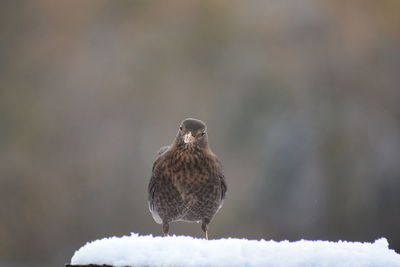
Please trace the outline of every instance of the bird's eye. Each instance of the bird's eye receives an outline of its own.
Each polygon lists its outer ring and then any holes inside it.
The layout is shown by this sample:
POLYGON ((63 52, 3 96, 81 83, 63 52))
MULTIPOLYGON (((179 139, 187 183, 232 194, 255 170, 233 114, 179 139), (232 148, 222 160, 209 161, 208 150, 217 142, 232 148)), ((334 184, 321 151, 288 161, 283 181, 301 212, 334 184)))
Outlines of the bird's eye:
POLYGON ((205 134, 205 132, 203 132, 202 131, 201 136, 204 136, 205 134))
POLYGON ((182 127, 179 128, 181 132, 183 129, 182 127))

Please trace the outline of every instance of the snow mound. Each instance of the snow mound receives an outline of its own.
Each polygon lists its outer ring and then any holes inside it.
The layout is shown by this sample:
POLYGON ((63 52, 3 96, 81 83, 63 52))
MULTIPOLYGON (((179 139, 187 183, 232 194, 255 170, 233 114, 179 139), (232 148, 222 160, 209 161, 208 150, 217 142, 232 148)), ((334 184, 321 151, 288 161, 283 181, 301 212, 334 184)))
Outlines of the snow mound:
POLYGON ((76 251, 71 260, 72 265, 103 264, 121 267, 126 266, 259 266, 371 266, 395 266, 400 267, 400 255, 388 248, 388 241, 384 238, 379 239, 372 243, 348 242, 312 241, 302 240, 294 242, 284 241, 279 242, 273 241, 240 239, 232 238, 213 240, 207 240, 184 236, 159 237, 147 236, 140 236, 132 232, 131 236, 115 237, 106 238, 88 243, 76 251))

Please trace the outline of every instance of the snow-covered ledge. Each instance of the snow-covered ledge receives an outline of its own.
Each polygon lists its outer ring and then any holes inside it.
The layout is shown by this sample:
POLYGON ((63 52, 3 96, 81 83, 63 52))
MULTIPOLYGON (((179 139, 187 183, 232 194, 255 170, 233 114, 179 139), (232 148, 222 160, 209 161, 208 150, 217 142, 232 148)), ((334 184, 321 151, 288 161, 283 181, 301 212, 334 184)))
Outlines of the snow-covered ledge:
POLYGON ((106 238, 88 243, 75 252, 71 260, 71 264, 66 266, 113 266, 118 267, 132 266, 136 267, 147 266, 286 266, 386 266, 393 266, 400 267, 400 255, 388 248, 388 241, 384 238, 379 239, 372 243, 348 242, 312 241, 302 240, 294 242, 284 241, 279 242, 273 241, 240 239, 232 238, 213 240, 207 240, 184 236, 157 237, 149 236, 141 236, 132 233, 131 236, 115 237, 106 238))

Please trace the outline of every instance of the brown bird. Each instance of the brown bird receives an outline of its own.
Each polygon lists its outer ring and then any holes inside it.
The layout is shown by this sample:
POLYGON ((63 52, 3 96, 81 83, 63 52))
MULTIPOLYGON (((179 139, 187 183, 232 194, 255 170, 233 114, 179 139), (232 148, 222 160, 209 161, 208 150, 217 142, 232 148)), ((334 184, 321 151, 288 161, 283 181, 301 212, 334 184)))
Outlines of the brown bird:
POLYGON ((169 233, 169 223, 177 221, 196 222, 202 222, 201 227, 207 240, 208 238, 208 225, 216 213, 222 206, 227 188, 220 161, 217 157, 211 150, 208 144, 208 139, 205 123, 199 120, 190 118, 184 120, 181 124, 175 139, 171 145, 161 148, 153 165, 152 174, 148 188, 148 199, 150 212, 156 222, 163 225, 163 232, 166 237, 169 233))

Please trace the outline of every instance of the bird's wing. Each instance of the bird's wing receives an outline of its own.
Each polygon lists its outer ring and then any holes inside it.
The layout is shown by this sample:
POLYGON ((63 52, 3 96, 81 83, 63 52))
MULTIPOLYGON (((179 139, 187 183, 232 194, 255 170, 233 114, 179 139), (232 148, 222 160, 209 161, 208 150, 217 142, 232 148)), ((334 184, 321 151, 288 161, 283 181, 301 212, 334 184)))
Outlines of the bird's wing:
POLYGON ((154 209, 155 194, 157 190, 158 185, 160 181, 159 176, 159 172, 157 168, 157 164, 160 159, 159 155, 158 157, 153 164, 152 171, 152 173, 148 187, 148 197, 149 207, 152 212, 154 209))
POLYGON ((221 187, 221 200, 224 200, 225 198, 226 193, 227 189, 227 185, 225 179, 225 177, 222 170, 222 164, 218 158, 217 156, 213 155, 216 166, 216 173, 220 181, 221 187))
POLYGON ((226 190, 227 192, 227 187, 224 175, 222 174, 218 177, 220 178, 221 186, 221 200, 224 200, 225 198, 226 190))
POLYGON ((160 156, 161 155, 169 149, 169 146, 165 146, 161 148, 160 148, 158 152, 157 151, 157 156, 160 156))
POLYGON ((161 223, 162 219, 160 218, 166 215, 164 214, 169 214, 171 216, 176 216, 185 206, 185 204, 180 191, 168 172, 164 164, 164 155, 160 155, 156 160, 153 165, 152 174, 148 187, 148 200, 149 208, 156 222, 161 223), (165 201, 166 201, 170 204, 166 205, 165 201))
POLYGON ((157 158, 153 165, 152 171, 152 175, 148 186, 148 198, 150 211, 154 209, 154 195, 156 191, 158 182, 157 175, 158 177, 158 171, 157 173, 156 166, 158 161, 161 155, 165 153, 169 148, 169 146, 162 146, 157 153, 157 158))
POLYGON ((157 186, 157 182, 153 175, 152 174, 148 187, 148 200, 150 212, 154 210, 154 202, 155 198, 154 197, 156 190, 157 186))

